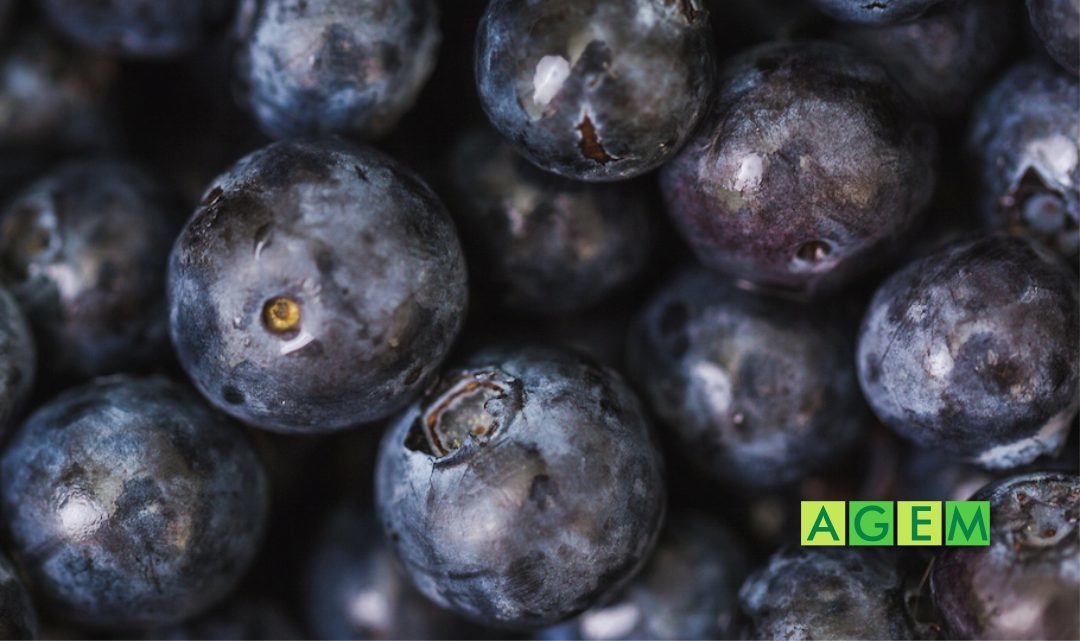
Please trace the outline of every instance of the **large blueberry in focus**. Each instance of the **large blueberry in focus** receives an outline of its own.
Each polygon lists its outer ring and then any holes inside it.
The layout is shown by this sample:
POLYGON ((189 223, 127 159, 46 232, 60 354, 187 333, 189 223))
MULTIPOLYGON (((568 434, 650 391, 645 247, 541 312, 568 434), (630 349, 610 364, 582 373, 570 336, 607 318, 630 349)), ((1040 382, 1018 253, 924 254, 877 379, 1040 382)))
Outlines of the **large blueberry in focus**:
POLYGON ((570 622, 544 631, 538 637, 543 639, 594 640, 639 639, 732 639, 732 625, 737 607, 737 591, 745 575, 744 550, 731 531, 721 523, 701 513, 679 513, 668 518, 654 552, 648 563, 617 597, 589 610, 570 622))
POLYGON ((375 472, 378 513, 388 537, 414 583, 429 598, 479 622, 504 627, 535 627, 554 624, 582 611, 618 589, 638 571, 651 552, 662 523, 666 500, 663 461, 655 446, 641 404, 618 375, 570 353, 540 348, 526 348, 514 351, 487 351, 472 357, 463 368, 447 371, 419 403, 412 406, 384 436, 375 472))
POLYGON ((254 116, 261 129, 275 138, 314 134, 350 134, 368 139, 388 133, 412 105, 433 70, 439 39, 435 0, 248 0, 241 14, 240 42, 235 65, 240 100, 254 116))
POLYGON ((221 409, 246 422, 275 431, 308 433, 325 432, 379 419, 401 408, 422 388, 446 355, 462 324, 467 298, 465 265, 454 225, 434 193, 412 173, 375 151, 333 140, 278 142, 244 157, 215 181, 173 247, 168 281, 171 335, 182 365, 203 394, 221 409))
POLYGON ((510 146, 489 130, 476 130, 462 138, 455 151, 451 164, 455 200, 453 210, 463 229, 462 236, 476 276, 488 280, 498 298, 514 309, 543 314, 570 313, 595 304, 638 274, 648 258, 652 237, 647 200, 640 190, 627 185, 584 184, 542 172, 514 153, 510 146))
POLYGON ((172 57, 189 52, 201 43, 212 29, 223 25, 228 20, 237 0, 92 0, 36 0, 44 14, 55 29, 81 46, 130 57, 159 58, 172 57))
POLYGON ((955 243, 912 263, 885 281, 876 293, 864 318, 857 349, 858 379, 866 397, 881 420, 906 437, 923 446, 942 449, 990 468, 1016 467, 1060 448, 1077 409, 1080 318, 1075 275, 1055 256, 1028 240, 1006 236, 993 236, 955 243))
POLYGON ((916 639, 902 599, 902 578, 889 551, 879 548, 855 547, 786 547, 775 553, 765 566, 750 576, 739 591, 742 619, 742 639, 916 639))
POLYGON ((981 490, 971 499, 990 501, 989 546, 943 548, 931 567, 930 584, 934 602, 944 619, 947 634, 953 638, 990 639, 1080 639, 1077 604, 1080 600, 1080 479, 1076 474, 1036 472, 997 481, 981 490))
POLYGON ((120 376, 100 379, 62 394, 38 409, 21 428, 0 459, 0 500, 13 555, 39 593, 62 617, 88 625, 109 627, 172 624, 198 613, 227 595, 249 565, 260 541, 268 505, 267 482, 261 464, 241 430, 210 409, 192 392, 160 378, 139 379, 120 376))
POLYGON ((883 260, 911 227, 931 196, 934 180, 936 135, 881 66, 843 46, 823 43, 766 43, 731 61, 711 115, 679 155, 662 170, 661 178, 666 204, 679 229, 704 265, 762 287, 806 296, 840 286, 883 260))
POLYGON ((740 290, 701 269, 685 273, 662 289, 640 315, 631 332, 627 349, 629 368, 657 415, 675 435, 678 449, 706 475, 732 484, 766 487, 794 481, 836 459, 855 439, 869 416, 858 393, 853 362, 853 346, 842 320, 803 304, 774 300, 740 290))
POLYGON ((21 310, 14 299, 6 290, 0 289, 0 437, 7 433, 12 420, 16 419, 23 409, 32 391, 36 372, 36 350, 30 328, 21 310))
POLYGON ((336 509, 325 522, 317 539, 305 574, 304 605, 309 626, 316 639, 454 639, 479 638, 480 630, 429 601, 415 589, 401 571, 374 515, 344 504, 336 509))
POLYGON ((38 618, 29 594, 19 577, 15 567, 6 557, 0 556, 0 639, 18 640, 23 639, 36 639, 38 635, 38 618))
POLYGON ((37 339, 43 375, 75 380, 147 366, 167 350, 164 284, 168 251, 183 221, 173 201, 160 184, 136 166, 116 161, 77 161, 56 170, 23 190, 0 217, 0 281, 14 294, 27 315, 37 339))
POLYGON ((618 180, 635 176, 658 166, 678 151, 705 113, 714 82, 715 58, 708 13, 700 0, 492 0, 480 24, 476 43, 476 77, 482 104, 492 123, 523 155, 542 169, 580 180, 618 180))
POLYGON ((983 217, 991 226, 1038 239, 1074 263, 1080 253, 1080 120, 1076 116, 1076 105, 1080 103, 1080 80, 1048 64, 1029 62, 1016 65, 1000 79, 975 108, 967 147, 980 181, 980 207, 983 217))
POLYGON ((841 22, 862 25, 888 25, 911 20, 916 18, 928 9, 942 2, 944 0, 878 0, 874 1, 860 0, 812 0, 813 4, 821 11, 832 18, 841 22))
POLYGON ((1046 50, 1054 60, 1075 75, 1080 73, 1080 3, 1075 0, 1027 0, 1026 4, 1031 24, 1046 50))
POLYGON ((1012 45, 1015 23, 1013 16, 1014 3, 1010 0, 950 0, 934 7, 915 21, 881 27, 841 25, 834 29, 836 37, 851 44, 872 56, 888 69, 900 86, 912 96, 918 104, 935 116, 960 116, 967 110, 973 98, 984 86, 1012 45))

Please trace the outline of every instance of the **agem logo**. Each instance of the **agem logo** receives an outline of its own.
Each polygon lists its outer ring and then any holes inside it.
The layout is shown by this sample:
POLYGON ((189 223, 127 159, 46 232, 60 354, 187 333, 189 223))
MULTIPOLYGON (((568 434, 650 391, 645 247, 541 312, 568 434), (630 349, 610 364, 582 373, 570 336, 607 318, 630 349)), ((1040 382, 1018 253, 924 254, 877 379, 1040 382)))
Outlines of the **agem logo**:
POLYGON ((801 501, 801 544, 807 546, 941 546, 989 546, 989 501, 945 501, 943 510, 941 501, 801 501))

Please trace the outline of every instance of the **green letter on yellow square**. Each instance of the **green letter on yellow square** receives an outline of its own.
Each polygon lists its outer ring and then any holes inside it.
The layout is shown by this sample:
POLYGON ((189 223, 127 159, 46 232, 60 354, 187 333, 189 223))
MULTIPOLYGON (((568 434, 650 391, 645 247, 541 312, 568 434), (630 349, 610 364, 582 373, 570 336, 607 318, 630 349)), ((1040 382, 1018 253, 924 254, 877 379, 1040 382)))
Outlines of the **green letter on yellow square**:
POLYGON ((897 532, 898 546, 938 546, 942 544, 942 505, 940 501, 900 501, 897 505, 897 532))
POLYGON ((989 501, 947 501, 945 511, 946 545, 951 546, 989 546, 989 501))
POLYGON ((856 546, 890 546, 894 544, 894 522, 893 501, 850 501, 849 506, 849 523, 848 527, 849 537, 849 545, 856 546))
POLYGON ((807 546, 844 546, 846 539, 846 518, 844 501, 801 501, 801 544, 807 546))

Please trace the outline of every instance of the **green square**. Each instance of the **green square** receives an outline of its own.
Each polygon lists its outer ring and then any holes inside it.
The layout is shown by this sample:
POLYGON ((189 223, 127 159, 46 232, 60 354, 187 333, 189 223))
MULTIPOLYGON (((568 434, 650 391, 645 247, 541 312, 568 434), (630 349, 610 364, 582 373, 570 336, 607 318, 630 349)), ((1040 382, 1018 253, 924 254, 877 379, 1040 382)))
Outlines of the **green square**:
POLYGON ((894 522, 894 505, 892 501, 850 501, 848 510, 849 520, 848 527, 849 545, 856 546, 894 546, 895 531, 894 522))
POLYGON ((846 534, 845 501, 801 501, 801 544, 805 546, 845 546, 846 534))
POLYGON ((945 530, 947 546, 989 546, 989 517, 989 501, 946 501, 946 507, 945 530))
POLYGON ((942 516, 942 505, 940 501, 898 501, 897 506, 897 517, 896 526, 898 545, 903 546, 940 546, 942 542, 943 521, 942 516))

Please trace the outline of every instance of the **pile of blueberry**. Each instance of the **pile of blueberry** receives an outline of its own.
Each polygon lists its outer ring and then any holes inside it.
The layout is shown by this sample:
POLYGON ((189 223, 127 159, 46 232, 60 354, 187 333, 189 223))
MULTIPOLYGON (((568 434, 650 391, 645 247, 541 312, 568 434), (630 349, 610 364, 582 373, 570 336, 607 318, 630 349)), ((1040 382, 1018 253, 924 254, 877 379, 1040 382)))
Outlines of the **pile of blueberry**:
POLYGON ((1080 3, 1072 0, 370 0, 0 0, 0 638, 341 639, 531 638, 536 639, 1080 638, 1080 301, 1080 3), (990 501, 990 545, 981 547, 800 547, 800 500, 967 500, 990 501))

